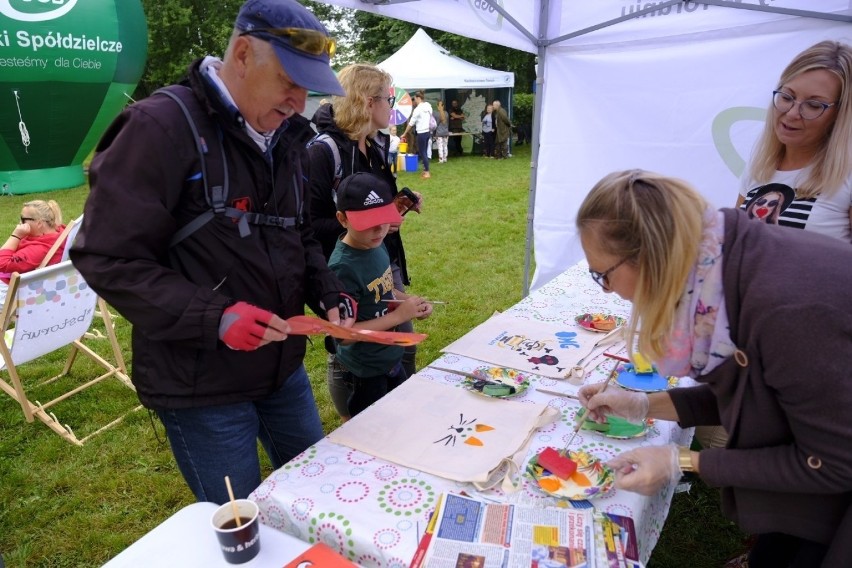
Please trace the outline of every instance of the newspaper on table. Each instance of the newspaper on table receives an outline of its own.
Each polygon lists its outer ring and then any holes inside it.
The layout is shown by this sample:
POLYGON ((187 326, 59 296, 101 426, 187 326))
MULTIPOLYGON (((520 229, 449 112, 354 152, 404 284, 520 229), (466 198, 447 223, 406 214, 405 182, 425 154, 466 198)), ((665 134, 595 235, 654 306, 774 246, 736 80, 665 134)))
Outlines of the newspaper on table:
MULTIPOLYGON (((411 564, 411 568, 563 568, 586 567, 629 568, 642 566, 637 562, 630 560, 632 553, 628 551, 628 536, 633 538, 632 545, 635 553, 635 532, 615 523, 598 523, 592 509, 576 509, 553 507, 543 508, 512 504, 482 502, 472 498, 450 493, 443 495, 411 564)), ((632 519, 626 518, 632 530, 632 519)))

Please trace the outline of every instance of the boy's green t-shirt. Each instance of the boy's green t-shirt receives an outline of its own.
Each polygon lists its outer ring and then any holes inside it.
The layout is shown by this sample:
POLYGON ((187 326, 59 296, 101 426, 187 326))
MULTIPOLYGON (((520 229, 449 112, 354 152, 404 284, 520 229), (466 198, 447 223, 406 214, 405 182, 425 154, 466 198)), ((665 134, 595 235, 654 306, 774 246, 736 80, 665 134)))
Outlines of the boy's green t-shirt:
MULTIPOLYGON (((384 300, 393 299, 393 279, 389 256, 384 245, 373 249, 363 250, 354 248, 339 240, 329 259, 329 266, 336 274, 343 284, 346 292, 355 298, 358 304, 357 322, 378 318, 386 314, 389 306, 384 300)), ((384 345, 367 342, 357 342, 349 345, 337 345, 337 358, 344 367, 358 377, 368 377, 386 374, 402 359, 403 347, 384 345)))

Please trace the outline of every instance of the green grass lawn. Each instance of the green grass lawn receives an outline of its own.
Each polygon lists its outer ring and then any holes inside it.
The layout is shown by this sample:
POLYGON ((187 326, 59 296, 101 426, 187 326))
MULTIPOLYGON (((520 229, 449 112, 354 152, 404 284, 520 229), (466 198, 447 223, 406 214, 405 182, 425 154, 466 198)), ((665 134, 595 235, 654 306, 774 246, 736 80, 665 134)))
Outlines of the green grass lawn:
MULTIPOLYGON (((70 445, 39 422, 26 424, 19 406, 8 396, 0 395, 0 551, 8 567, 84 567, 101 565, 193 499, 173 461, 162 427, 143 410, 129 414, 122 423, 92 439, 82 448, 70 445)), ((430 336, 419 348, 418 363, 422 366, 438 357, 439 350, 499 310, 505 309, 521 299, 530 163, 529 146, 522 146, 511 160, 497 161, 471 156, 451 159, 445 164, 432 163, 433 178, 422 181, 416 173, 400 172, 398 182, 424 194, 424 213, 407 215, 403 230, 414 293, 450 302, 447 306, 436 306, 432 318, 415 323, 417 330, 430 336)), ((698 482, 690 494, 678 494, 649 567, 716 567, 739 550, 743 535, 719 514, 717 493, 698 482)), ((79 438, 138 403, 133 393, 115 381, 108 381, 57 405, 54 410, 60 421, 71 424, 79 438)), ((0 199, 0 227, 13 228, 23 203, 30 199, 57 199, 67 220, 80 215, 88 190, 84 188, 0 199)), ((340 425, 325 386, 325 353, 320 340, 310 346, 306 362, 326 432, 340 425)), ((65 359, 61 353, 46 361, 20 367, 26 385, 34 385, 40 378, 57 375, 65 359)), ((129 364, 129 324, 119 317, 117 331, 129 364)), ((91 367, 82 366, 72 374, 79 379, 92 373, 91 367)), ((50 396, 51 387, 41 387, 33 398, 50 396)), ((132 212, 115 212, 131 219, 132 212)), ((264 474, 272 472, 267 461, 264 474)))

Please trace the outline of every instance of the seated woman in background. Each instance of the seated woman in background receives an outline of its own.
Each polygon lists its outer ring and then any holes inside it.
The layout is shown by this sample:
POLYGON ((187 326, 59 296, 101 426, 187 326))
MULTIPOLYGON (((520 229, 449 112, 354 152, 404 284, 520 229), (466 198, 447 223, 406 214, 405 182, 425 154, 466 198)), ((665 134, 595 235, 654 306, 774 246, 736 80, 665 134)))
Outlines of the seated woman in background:
MULTIPOLYGON (((12 231, 0 250, 0 305, 5 298, 8 283, 13 272, 24 273, 36 269, 41 263, 64 229, 60 208, 55 201, 34 200, 23 204, 20 216, 20 222, 12 231)), ((56 251, 47 264, 56 264, 61 260, 64 248, 64 243, 56 251)))
POLYGON ((662 375, 692 376, 700 385, 649 394, 610 388, 601 393, 602 383, 581 387, 578 396, 595 421, 614 414, 636 422, 649 418, 679 421, 681 427, 722 424, 730 434, 727 447, 695 451, 673 445, 647 446, 622 453, 610 462, 618 489, 650 495, 678 482, 683 471, 694 471, 710 486, 720 488, 724 514, 758 539, 749 555, 749 568, 852 566, 852 412, 852 381, 848 380, 852 362, 852 250, 847 243, 811 232, 781 229, 749 219, 746 213, 732 209, 713 210, 696 190, 681 180, 635 169, 606 175, 588 194, 578 212, 577 227, 592 278, 604 289, 633 302, 626 340, 655 363, 662 375))

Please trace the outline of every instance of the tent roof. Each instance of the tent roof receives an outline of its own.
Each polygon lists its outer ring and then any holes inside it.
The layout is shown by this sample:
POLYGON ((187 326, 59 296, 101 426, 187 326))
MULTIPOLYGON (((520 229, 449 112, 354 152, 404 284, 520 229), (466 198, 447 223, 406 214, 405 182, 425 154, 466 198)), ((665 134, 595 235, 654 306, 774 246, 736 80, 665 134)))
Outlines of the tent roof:
POLYGON ((474 64, 452 55, 445 49, 432 40, 432 38, 420 27, 415 34, 392 56, 377 65, 392 75, 395 86, 408 90, 425 89, 490 88, 514 87, 514 73, 491 69, 474 64))

